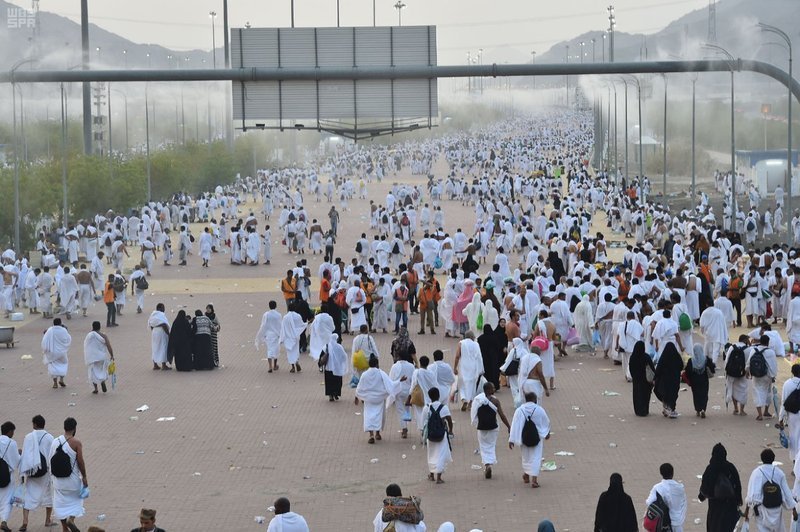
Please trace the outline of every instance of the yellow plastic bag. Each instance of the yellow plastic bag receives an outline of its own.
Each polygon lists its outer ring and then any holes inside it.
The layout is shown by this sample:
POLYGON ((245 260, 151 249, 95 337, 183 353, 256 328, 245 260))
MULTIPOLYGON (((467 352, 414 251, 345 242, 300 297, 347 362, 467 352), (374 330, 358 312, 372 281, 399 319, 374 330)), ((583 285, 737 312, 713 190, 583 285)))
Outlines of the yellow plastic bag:
POLYGON ((110 375, 114 375, 116 372, 116 366, 115 361, 112 360, 109 364, 108 367, 108 374, 110 375))
POLYGON ((352 364, 354 368, 358 371, 364 371, 369 368, 369 364, 366 355, 363 350, 357 350, 353 355, 352 360, 352 364))

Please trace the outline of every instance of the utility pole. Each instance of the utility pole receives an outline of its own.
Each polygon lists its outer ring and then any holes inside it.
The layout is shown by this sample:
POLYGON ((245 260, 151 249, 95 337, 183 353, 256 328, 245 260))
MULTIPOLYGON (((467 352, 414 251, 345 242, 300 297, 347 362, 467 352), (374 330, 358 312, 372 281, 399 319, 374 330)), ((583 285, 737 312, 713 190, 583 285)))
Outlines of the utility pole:
POLYGON ((610 4, 607 9, 609 16, 609 55, 609 62, 614 63, 614 33, 615 23, 614 6, 610 4))
MULTIPOLYGON (((93 152, 92 135, 91 87, 90 82, 82 82, 83 112, 83 129, 84 151, 84 155, 89 155, 93 152)), ((89 31, 88 0, 81 0, 81 35, 82 57, 82 66, 83 70, 90 70, 89 31)))

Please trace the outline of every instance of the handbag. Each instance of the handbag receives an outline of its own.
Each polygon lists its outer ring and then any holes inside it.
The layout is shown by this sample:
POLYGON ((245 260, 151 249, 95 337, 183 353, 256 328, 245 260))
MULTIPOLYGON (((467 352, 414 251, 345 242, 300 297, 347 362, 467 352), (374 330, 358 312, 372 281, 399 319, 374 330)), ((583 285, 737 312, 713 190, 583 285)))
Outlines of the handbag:
POLYGON ((516 349, 512 350, 513 356, 512 360, 511 360, 503 373, 507 376, 514 376, 518 375, 519 371, 519 358, 516 358, 516 349))
POLYGON ((423 392, 419 384, 416 384, 412 390, 410 396, 410 401, 411 405, 418 407, 423 407, 425 403, 424 402, 424 397, 423 392))
POLYGON ((655 370, 649 365, 647 365, 645 369, 645 373, 646 379, 648 383, 653 384, 655 380, 655 370))
POLYGON ((318 361, 318 365, 321 369, 322 368, 326 366, 329 360, 329 354, 327 350, 327 349, 322 352, 318 361))

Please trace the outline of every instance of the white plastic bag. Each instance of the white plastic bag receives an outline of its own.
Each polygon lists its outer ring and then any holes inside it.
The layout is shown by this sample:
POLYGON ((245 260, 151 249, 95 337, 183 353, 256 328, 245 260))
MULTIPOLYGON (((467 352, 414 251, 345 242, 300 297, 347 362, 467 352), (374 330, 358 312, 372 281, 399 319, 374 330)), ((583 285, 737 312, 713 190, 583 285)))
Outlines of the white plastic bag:
POLYGON ((792 521, 791 528, 791 532, 800 532, 800 520, 796 520, 798 521, 792 521))
POLYGON ((741 526, 740 532, 749 532, 749 521, 745 520, 742 523, 742 528, 741 526))

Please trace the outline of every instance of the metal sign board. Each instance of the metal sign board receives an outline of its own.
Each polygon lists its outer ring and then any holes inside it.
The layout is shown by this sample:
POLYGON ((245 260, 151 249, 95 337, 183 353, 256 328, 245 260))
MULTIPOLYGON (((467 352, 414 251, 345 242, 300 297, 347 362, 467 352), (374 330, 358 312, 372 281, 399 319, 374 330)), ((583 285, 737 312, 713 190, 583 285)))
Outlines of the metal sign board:
POLYGON ((231 30, 231 59, 233 68, 344 68, 371 67, 386 68, 386 79, 350 80, 310 80, 243 82, 233 82, 232 99, 234 122, 243 130, 254 128, 305 128, 330 131, 352 138, 361 138, 438 125, 438 91, 436 78, 404 79, 391 79, 391 68, 397 66, 436 66, 436 28, 432 26, 406 26, 402 27, 298 28, 235 28, 231 30))

